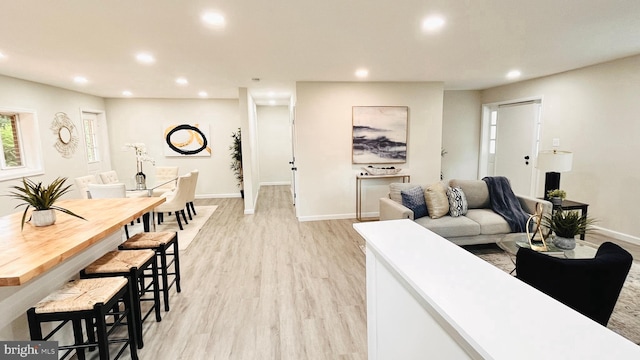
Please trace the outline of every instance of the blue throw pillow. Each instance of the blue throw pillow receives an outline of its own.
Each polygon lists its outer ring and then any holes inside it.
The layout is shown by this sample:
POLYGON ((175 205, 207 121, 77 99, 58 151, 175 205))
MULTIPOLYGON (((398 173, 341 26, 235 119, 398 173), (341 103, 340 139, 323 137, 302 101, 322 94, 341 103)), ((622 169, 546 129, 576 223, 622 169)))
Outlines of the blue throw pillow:
POLYGON ((402 201, 402 205, 410 209, 414 212, 414 220, 428 215, 424 194, 423 187, 417 186, 403 191, 401 191, 402 201))

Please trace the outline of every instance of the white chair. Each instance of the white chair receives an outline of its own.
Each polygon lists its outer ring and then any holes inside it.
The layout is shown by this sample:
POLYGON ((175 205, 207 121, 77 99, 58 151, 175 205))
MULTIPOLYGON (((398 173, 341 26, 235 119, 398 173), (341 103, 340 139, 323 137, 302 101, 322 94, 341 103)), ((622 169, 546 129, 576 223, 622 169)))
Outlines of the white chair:
MULTIPOLYGON (((159 184, 170 180, 175 179, 179 176, 179 167, 175 166, 156 166, 155 180, 156 184, 159 184)), ((169 183, 160 186, 154 189, 152 196, 160 196, 165 193, 173 190, 176 186, 176 182, 167 182, 169 183)))
POLYGON ((79 177, 75 178, 75 184, 79 192, 80 196, 80 198, 84 199, 88 199, 88 189, 87 185, 90 184, 99 184, 100 182, 97 176, 95 175, 86 175, 88 176, 79 177))
POLYGON ((126 188, 124 183, 95 184, 91 183, 92 184, 87 184, 88 191, 91 199, 114 198, 126 198, 126 188))
POLYGON ((119 183, 117 172, 113 170, 103 172, 99 174, 101 180, 103 184, 119 183))
MULTIPOLYGON (((126 188, 124 183, 98 184, 89 183, 91 184, 87 184, 89 198, 92 199, 117 198, 126 198, 126 188)), ((129 238, 129 234, 127 226, 124 226, 126 237, 129 238)))
POLYGON ((180 230, 183 230, 180 214, 187 225, 188 223, 184 210, 189 193, 191 180, 191 173, 178 177, 177 185, 174 191, 161 195, 166 198, 166 201, 155 208, 155 211, 158 215, 158 225, 163 221, 164 212, 175 212, 177 222, 180 230))
POLYGON ((189 219, 192 220, 192 216, 191 213, 192 211, 194 216, 197 215, 194 205, 193 201, 195 200, 195 194, 199 172, 196 168, 196 170, 191 171, 191 180, 189 192, 187 199, 186 207, 188 215, 189 215, 189 219))

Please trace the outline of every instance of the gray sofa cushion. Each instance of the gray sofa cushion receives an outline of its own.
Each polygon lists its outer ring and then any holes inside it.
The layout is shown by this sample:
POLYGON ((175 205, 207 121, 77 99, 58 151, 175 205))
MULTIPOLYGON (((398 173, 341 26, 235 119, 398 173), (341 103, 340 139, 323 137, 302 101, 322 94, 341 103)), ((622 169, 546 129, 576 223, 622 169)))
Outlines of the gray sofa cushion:
POLYGON ((389 191, 390 189, 389 195, 390 199, 391 199, 400 204, 402 204, 402 200, 401 191, 409 189, 419 185, 417 185, 413 183, 391 183, 389 186, 389 191))
POLYGON ((486 183, 482 180, 467 180, 451 179, 448 186, 455 187, 460 187, 463 191, 466 197, 469 209, 475 209, 490 208, 490 201, 488 188, 486 183))
POLYGON ((479 235, 481 229, 479 224, 472 220, 464 216, 457 217, 445 216, 437 219, 433 219, 427 216, 414 221, 439 235, 446 238, 464 236, 472 236, 479 235))
POLYGON ((480 234, 506 234, 511 232, 510 226, 503 217, 489 209, 470 209, 465 216, 470 219, 479 224, 480 224, 480 234))

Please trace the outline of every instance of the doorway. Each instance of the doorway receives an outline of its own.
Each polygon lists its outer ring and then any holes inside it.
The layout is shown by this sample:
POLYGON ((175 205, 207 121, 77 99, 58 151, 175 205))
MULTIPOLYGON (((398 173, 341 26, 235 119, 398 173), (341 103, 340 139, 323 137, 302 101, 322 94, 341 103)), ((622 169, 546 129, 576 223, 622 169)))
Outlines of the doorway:
POLYGON ((479 174, 483 176, 503 176, 508 178, 515 193, 529 196, 533 196, 537 187, 537 181, 535 163, 539 147, 541 128, 541 114, 542 101, 538 98, 483 105, 482 144, 479 174))

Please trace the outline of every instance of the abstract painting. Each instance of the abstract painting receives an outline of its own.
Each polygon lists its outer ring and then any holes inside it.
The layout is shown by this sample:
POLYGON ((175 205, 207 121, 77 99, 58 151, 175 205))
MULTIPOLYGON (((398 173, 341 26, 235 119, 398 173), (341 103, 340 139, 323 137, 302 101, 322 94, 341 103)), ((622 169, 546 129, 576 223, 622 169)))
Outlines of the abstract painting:
POLYGON ((354 106, 352 110, 353 128, 352 161, 355 164, 388 163, 406 163, 408 107, 404 106, 354 106))
POLYGON ((208 125, 183 123, 181 124, 172 124, 164 126, 163 132, 164 148, 164 156, 211 156, 211 149, 209 139, 210 139, 208 125))

